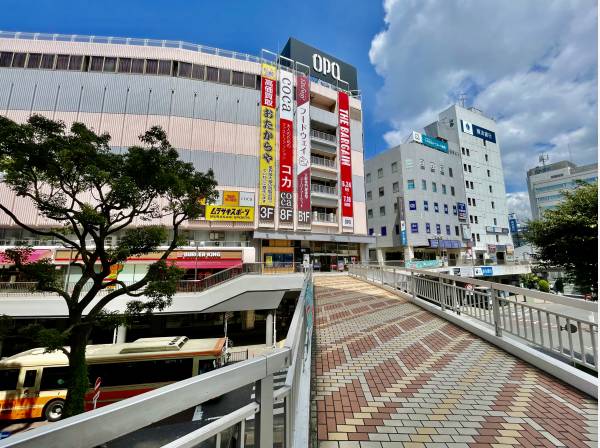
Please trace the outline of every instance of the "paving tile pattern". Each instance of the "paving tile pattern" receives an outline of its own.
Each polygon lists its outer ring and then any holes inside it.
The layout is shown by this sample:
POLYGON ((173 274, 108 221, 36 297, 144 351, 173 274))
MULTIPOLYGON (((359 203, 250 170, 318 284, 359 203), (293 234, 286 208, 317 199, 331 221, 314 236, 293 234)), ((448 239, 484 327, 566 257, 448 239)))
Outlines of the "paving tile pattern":
POLYGON ((313 368, 313 427, 316 431, 318 448, 449 447, 597 447, 597 401, 467 332, 391 293, 356 279, 342 276, 316 276, 315 281, 315 344, 313 368))

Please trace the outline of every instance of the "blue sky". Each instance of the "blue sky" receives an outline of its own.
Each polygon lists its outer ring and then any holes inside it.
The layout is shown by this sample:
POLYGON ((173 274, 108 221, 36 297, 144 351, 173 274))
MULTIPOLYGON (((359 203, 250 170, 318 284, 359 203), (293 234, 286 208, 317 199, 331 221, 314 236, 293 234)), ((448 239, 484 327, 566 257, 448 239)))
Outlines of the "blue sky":
POLYGON ((248 1, 214 2, 182 0, 160 1, 155 0, 47 1, 5 0, 0 25, 1 30, 154 38, 179 40, 258 55, 261 48, 275 51, 283 47, 289 37, 296 37, 357 67, 359 74, 359 86, 364 93, 365 123, 365 143, 370 153, 387 147, 382 135, 390 127, 381 122, 376 123, 374 113, 376 93, 382 82, 368 59, 371 40, 383 24, 383 5, 376 1, 356 1, 349 7, 349 1, 324 1, 284 2, 248 1))
POLYGON ((155 0, 88 1, 58 0, 4 0, 0 29, 50 33, 106 35, 180 40, 258 55, 261 48, 277 51, 291 35, 357 67, 363 100, 366 157, 399 143, 411 132, 433 121, 439 112, 458 100, 459 93, 467 93, 467 106, 473 105, 496 120, 506 183, 508 210, 524 218, 530 216, 526 185, 526 170, 537 165, 540 151, 548 153, 551 162, 569 159, 578 164, 597 162, 598 137, 597 88, 597 0, 354 0, 329 0, 294 2, 241 1, 215 2, 184 0, 159 1, 155 0))

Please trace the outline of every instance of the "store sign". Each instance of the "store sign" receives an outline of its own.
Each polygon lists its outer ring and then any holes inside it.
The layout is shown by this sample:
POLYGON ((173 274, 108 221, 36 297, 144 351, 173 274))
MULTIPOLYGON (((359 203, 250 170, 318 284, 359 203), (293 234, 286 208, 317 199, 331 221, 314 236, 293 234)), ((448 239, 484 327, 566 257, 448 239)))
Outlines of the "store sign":
POLYGON ((461 126, 463 132, 493 143, 496 143, 496 137, 494 132, 478 126, 466 121, 461 120, 461 126))
POLYGON ((237 205, 244 207, 254 207, 255 205, 255 196, 254 192, 239 192, 239 204, 237 205))
POLYGON ((458 216, 459 220, 466 220, 467 218, 467 212, 466 205, 467 204, 458 202, 457 204, 458 216))
POLYGON ((436 268, 441 266, 441 260, 424 260, 414 261, 410 260, 405 262, 405 267, 408 268, 419 269, 432 268, 436 268))
POLYGON ((513 233, 517 233, 518 231, 517 219, 512 218, 510 219, 509 220, 509 224, 510 232, 513 233))
POLYGON ((400 221, 400 228, 401 244, 405 246, 408 244, 407 241, 407 237, 406 224, 404 220, 400 221))
POLYGON ((329 58, 325 57, 318 53, 314 53, 312 56, 312 67, 315 71, 324 75, 331 75, 335 79, 339 81, 341 80, 340 69, 340 65, 336 62, 332 62, 329 58))
POLYGON ((411 223, 411 233, 418 233, 418 223, 411 223))
POLYGON ((260 132, 259 189, 259 223, 263 223, 272 224, 274 221, 276 184, 275 186, 276 174, 276 104, 276 75, 277 71, 274 65, 267 63, 262 63, 261 91, 260 132))
POLYGON ((184 252, 178 254, 178 259, 200 258, 211 259, 221 259, 221 251, 197 251, 199 252, 192 251, 188 251, 184 252))
POLYGON ((495 226, 486 226, 485 229, 487 233, 498 234, 508 234, 509 230, 508 228, 499 227, 495 226))
POLYGON ((409 210, 416 210, 416 201, 409 201, 409 210))
POLYGON ((230 206, 210 205, 206 205, 206 220, 211 221, 249 222, 254 222, 254 207, 230 206))
POLYGON ((279 221, 282 227, 287 228, 293 228, 294 206, 294 187, 293 170, 294 132, 293 128, 294 110, 294 101, 293 97, 294 77, 291 72, 284 70, 280 70, 279 101, 279 214, 279 221))
POLYGON ((445 142, 436 138, 428 136, 428 135, 413 131, 412 136, 413 141, 424 145, 440 151, 445 153, 449 152, 448 144, 445 142))
POLYGON ((222 196, 222 205, 229 206, 238 206, 239 204, 239 192, 237 191, 223 191, 222 196))
POLYGON ((296 166, 298 197, 298 212, 297 217, 298 227, 303 229, 310 228, 311 224, 311 188, 310 184, 311 172, 310 120, 310 82, 308 76, 299 73, 296 79, 296 133, 297 137, 296 166))
POLYGON ((342 225, 343 229, 353 230, 353 201, 352 178, 352 157, 350 127, 349 104, 349 98, 347 93, 338 91, 339 129, 339 146, 340 168, 342 203, 342 225))

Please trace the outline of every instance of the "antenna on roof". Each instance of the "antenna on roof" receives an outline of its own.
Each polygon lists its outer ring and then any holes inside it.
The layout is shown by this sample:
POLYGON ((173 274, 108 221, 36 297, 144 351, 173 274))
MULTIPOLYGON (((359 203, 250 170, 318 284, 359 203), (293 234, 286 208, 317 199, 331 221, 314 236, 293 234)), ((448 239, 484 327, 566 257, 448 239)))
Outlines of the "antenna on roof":
POLYGON ((459 95, 459 102, 460 106, 464 108, 466 103, 467 96, 466 93, 462 92, 459 95))
POLYGON ((541 163, 543 167, 545 167, 545 163, 549 160, 549 155, 546 153, 541 153, 539 156, 539 163, 541 163))

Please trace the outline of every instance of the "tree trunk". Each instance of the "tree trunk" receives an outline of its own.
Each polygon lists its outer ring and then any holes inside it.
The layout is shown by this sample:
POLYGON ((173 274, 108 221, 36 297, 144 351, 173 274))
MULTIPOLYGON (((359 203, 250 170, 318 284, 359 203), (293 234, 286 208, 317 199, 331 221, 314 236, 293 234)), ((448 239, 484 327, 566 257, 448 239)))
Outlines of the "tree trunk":
POLYGON ((84 412, 84 397, 90 386, 87 371, 87 365, 85 357, 85 352, 90 332, 88 328, 75 327, 69 338, 70 347, 69 352, 69 378, 67 396, 65 406, 64 416, 67 417, 79 414, 84 412))

